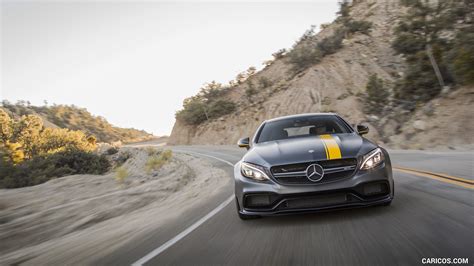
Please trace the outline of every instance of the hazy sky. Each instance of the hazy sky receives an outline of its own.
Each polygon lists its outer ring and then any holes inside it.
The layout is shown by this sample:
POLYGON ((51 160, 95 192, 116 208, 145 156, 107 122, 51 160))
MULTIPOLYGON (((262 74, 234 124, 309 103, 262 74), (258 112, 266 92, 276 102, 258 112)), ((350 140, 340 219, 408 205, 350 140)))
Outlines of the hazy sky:
POLYGON ((119 126, 144 129, 157 135, 170 134, 173 125, 175 111, 181 108, 183 99, 195 94, 204 83, 214 80, 225 83, 250 66, 261 67, 262 62, 271 58, 272 53, 282 48, 288 48, 311 26, 332 21, 338 8, 337 0, 317 0, 309 2, 200 2, 168 2, 66 1, 1 1, 1 83, 0 98, 11 101, 28 100, 33 104, 42 105, 45 99, 50 103, 71 104, 86 108, 94 114, 103 116, 112 123, 119 126))

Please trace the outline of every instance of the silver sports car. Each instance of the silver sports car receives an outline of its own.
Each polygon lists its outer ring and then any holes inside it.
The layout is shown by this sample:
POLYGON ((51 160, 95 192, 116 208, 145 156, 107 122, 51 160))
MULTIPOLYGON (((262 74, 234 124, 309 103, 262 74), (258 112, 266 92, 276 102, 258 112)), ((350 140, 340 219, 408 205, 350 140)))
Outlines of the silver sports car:
POLYGON ((261 124, 252 140, 245 138, 239 140, 238 145, 249 150, 236 165, 234 170, 237 211, 240 218, 245 219, 263 216, 299 212, 306 212, 338 208, 358 207, 374 205, 390 205, 394 195, 394 184, 390 159, 386 150, 361 136, 368 133, 368 126, 357 125, 356 130, 337 114, 329 113, 305 114, 282 117, 266 121, 261 124))

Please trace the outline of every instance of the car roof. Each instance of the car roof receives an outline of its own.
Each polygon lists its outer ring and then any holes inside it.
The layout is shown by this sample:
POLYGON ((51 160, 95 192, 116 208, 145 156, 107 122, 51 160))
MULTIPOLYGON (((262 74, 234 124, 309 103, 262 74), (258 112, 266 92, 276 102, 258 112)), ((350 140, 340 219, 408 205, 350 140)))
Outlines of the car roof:
POLYGON ((292 118, 301 118, 315 116, 335 116, 338 114, 334 113, 301 113, 303 114, 298 114, 285 116, 274 118, 264 121, 265 122, 270 122, 282 120, 292 118))

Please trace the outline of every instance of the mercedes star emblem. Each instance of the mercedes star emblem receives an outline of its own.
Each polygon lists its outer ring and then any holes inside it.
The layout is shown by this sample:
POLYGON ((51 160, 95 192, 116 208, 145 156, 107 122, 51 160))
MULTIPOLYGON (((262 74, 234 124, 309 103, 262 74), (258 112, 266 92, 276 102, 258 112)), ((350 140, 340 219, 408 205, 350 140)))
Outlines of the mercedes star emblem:
POLYGON ((319 181, 323 178, 324 174, 324 170, 321 165, 317 164, 312 164, 308 166, 306 170, 306 175, 309 180, 314 182, 318 182, 319 181))

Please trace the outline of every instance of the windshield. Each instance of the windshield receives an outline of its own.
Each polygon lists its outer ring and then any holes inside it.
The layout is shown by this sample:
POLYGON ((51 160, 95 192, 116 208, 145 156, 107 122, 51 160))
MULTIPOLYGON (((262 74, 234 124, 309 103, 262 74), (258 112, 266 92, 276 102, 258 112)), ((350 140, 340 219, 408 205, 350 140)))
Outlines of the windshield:
POLYGON ((269 122, 267 122, 261 130, 258 136, 257 143, 293 138, 312 136, 328 134, 351 133, 350 129, 341 119, 336 116, 331 116, 323 115, 325 116, 320 116, 298 117, 285 119, 269 122))

